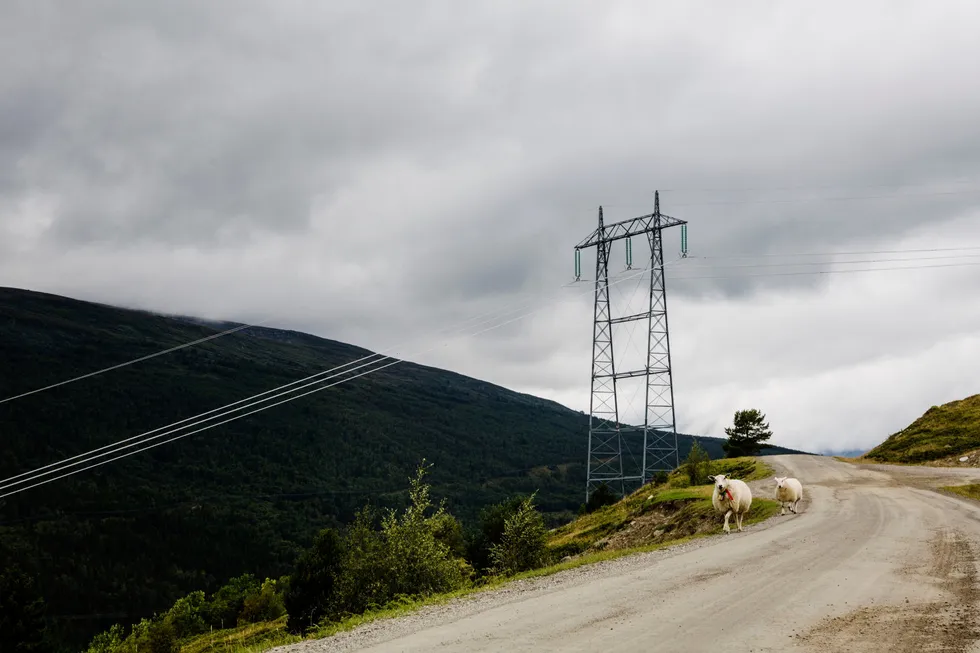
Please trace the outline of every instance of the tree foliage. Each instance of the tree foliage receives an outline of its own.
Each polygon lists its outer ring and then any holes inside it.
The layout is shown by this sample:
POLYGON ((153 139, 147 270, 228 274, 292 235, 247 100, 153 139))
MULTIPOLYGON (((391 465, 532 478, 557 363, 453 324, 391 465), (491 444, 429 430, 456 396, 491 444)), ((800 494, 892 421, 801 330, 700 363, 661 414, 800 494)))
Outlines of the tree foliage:
POLYGON ((695 441, 689 453, 682 466, 688 478, 690 485, 694 486, 705 484, 709 482, 711 459, 708 453, 695 441))
POLYGON ((484 575, 490 573, 492 565, 491 554, 492 547, 502 542, 506 521, 517 512, 524 500, 524 496, 516 495, 508 499, 488 506, 481 511, 477 529, 470 533, 466 546, 467 558, 478 574, 484 575))
POLYGON ((582 512, 587 513, 593 512, 607 505, 611 505, 617 502, 619 498, 613 490, 605 483, 601 483, 591 494, 585 504, 582 512))
POLYGON ((540 513, 536 510, 533 503, 535 495, 533 494, 520 502, 515 513, 506 519, 500 544, 494 544, 491 549, 492 568, 495 574, 504 575, 515 574, 542 566, 546 560, 546 550, 547 532, 540 513))
POLYGON ((0 571, 0 650, 12 653, 43 653, 48 650, 44 617, 46 606, 44 601, 38 592, 34 579, 18 566, 10 565, 0 571))
POLYGON ((290 632, 301 633, 318 623, 328 612, 343 557, 343 540, 336 530, 328 528, 319 532, 310 548, 302 552, 289 579, 288 587, 284 596, 284 606, 288 614, 287 627, 290 632))
POLYGON ((728 440, 722 445, 728 458, 759 455, 764 443, 773 436, 765 419, 765 415, 756 409, 739 410, 734 414, 733 427, 725 427, 725 432, 728 436, 728 440))

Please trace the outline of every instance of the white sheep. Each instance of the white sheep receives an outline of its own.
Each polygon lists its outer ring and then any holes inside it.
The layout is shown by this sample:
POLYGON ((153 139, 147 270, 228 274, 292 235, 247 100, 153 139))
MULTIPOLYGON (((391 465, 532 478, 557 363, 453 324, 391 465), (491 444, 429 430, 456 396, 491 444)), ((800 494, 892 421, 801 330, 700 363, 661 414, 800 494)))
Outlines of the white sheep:
POLYGON ((797 478, 781 477, 774 477, 776 482, 776 499, 781 503, 781 511, 780 515, 784 515, 788 503, 790 509, 794 514, 798 514, 797 506, 803 495, 803 490, 801 482, 797 478))
POLYGON ((710 477, 715 485, 712 497, 712 504, 719 513, 724 513, 725 517, 723 532, 730 533, 729 519, 734 512, 737 529, 741 533, 744 515, 749 511, 752 501, 752 494, 748 485, 741 480, 728 478, 723 474, 710 477))

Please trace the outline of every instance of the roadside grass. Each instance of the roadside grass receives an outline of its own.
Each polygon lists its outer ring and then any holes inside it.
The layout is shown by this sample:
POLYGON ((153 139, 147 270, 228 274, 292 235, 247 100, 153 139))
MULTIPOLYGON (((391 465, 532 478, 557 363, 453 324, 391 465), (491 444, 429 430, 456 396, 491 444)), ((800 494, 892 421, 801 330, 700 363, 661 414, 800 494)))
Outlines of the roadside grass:
POLYGON ((281 645, 302 641, 302 637, 289 634, 286 628, 286 616, 272 621, 257 623, 205 633, 188 639, 180 644, 180 653, 260 653, 281 645))
POLYGON ((939 489, 941 489, 973 500, 980 501, 980 484, 966 484, 968 485, 944 486, 939 489))
MULTIPOLYGON (((582 516, 550 532, 548 546, 554 564, 505 578, 491 577, 470 588, 422 598, 406 598, 384 607, 316 628, 305 636, 291 635, 285 628, 286 618, 199 635, 182 643, 179 653, 264 653, 272 648, 306 640, 325 638, 382 619, 394 618, 425 607, 438 605, 473 594, 498 588, 517 581, 544 577, 575 568, 674 546, 721 533, 723 521, 710 502, 713 487, 709 484, 691 487, 682 469, 672 473, 665 484, 645 486, 618 502, 582 516)), ((763 480, 773 475, 772 467, 751 457, 711 461, 710 475, 722 473, 746 481, 763 480)), ((755 497, 743 524, 748 525, 764 521, 779 513, 779 502, 755 497)))
POLYGON ((913 466, 921 464, 922 463, 911 463, 896 461, 885 461, 869 459, 864 457, 853 457, 833 456, 834 459, 841 462, 858 465, 880 465, 913 466))

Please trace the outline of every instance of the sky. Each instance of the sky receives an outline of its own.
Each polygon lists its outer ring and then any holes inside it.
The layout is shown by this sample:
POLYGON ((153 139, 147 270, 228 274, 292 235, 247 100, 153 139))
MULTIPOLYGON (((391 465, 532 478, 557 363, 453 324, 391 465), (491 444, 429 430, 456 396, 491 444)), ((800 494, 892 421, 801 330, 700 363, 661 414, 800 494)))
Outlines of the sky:
MULTIPOLYGON (((738 409, 757 408, 767 414, 775 444, 817 452, 870 448, 934 405, 980 392, 975 373, 980 364, 980 177, 980 85, 972 82, 980 55, 980 5, 970 0, 798 4, 781 2, 539 2, 223 1, 0 1, 0 284, 126 306, 295 329, 400 355, 589 411, 595 251, 582 254, 583 280, 573 284, 573 247, 594 229, 600 204, 607 222, 648 214, 659 189, 662 213, 689 221, 689 257, 679 260, 679 228, 664 231, 676 425, 681 432, 721 436, 738 409)), ((610 266, 615 315, 645 310, 644 279, 624 273, 624 244, 617 242, 610 266)), ((641 359, 645 332, 615 331, 620 370, 641 359)), ((624 387, 623 419, 642 419, 642 387, 624 387)), ((642 267, 650 251, 636 238, 633 265, 642 267)))

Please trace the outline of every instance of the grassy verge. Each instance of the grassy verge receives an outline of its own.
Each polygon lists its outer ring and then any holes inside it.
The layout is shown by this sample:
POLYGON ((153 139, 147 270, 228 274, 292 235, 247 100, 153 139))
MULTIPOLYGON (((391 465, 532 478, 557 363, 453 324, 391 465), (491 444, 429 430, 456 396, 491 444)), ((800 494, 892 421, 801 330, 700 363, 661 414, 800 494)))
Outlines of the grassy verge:
POLYGON ((980 501, 980 484, 967 484, 969 485, 950 486, 946 486, 939 488, 941 489, 973 500, 980 501))
POLYGON ((300 641, 304 638, 290 634, 285 630, 286 616, 276 620, 216 631, 194 637, 181 644, 180 653, 259 653, 281 645, 300 641))
MULTIPOLYGON (((548 546, 554 559, 562 558, 560 562, 510 577, 491 579, 475 587, 419 599, 411 599, 322 627, 304 638, 289 634, 285 629, 285 617, 275 621, 201 635, 183 643, 179 653, 261 653, 275 647, 307 639, 320 639, 381 619, 398 617, 423 607, 442 604, 454 599, 497 588, 519 580, 543 577, 578 567, 669 547, 721 533, 723 521, 711 504, 712 485, 690 486, 687 477, 675 471, 664 485, 645 486, 617 503, 583 516, 550 532, 548 546)), ((750 482, 771 477, 774 470, 764 462, 750 458, 712 460, 710 474, 721 473, 750 482)), ((780 512, 778 501, 754 497, 751 509, 744 521, 745 525, 761 522, 780 512)))

